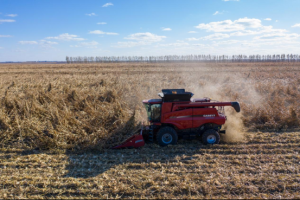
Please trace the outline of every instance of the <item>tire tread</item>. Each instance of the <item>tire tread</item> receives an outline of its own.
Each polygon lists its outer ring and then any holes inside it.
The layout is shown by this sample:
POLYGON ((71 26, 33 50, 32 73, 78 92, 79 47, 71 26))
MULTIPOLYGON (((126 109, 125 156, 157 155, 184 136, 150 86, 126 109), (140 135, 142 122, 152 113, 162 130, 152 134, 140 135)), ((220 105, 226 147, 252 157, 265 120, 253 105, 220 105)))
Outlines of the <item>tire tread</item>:
POLYGON ((220 136, 218 132, 217 131, 213 129, 208 129, 210 130, 206 130, 202 135, 202 142, 205 144, 209 144, 207 141, 207 137, 212 134, 216 136, 216 142, 213 144, 219 144, 220 140, 220 136))
POLYGON ((167 126, 161 128, 160 129, 156 135, 156 140, 161 147, 169 145, 169 144, 166 144, 162 142, 162 135, 165 133, 170 133, 172 135, 173 139, 173 140, 170 144, 175 145, 173 144, 177 144, 178 138, 178 136, 176 130, 174 128, 167 126))

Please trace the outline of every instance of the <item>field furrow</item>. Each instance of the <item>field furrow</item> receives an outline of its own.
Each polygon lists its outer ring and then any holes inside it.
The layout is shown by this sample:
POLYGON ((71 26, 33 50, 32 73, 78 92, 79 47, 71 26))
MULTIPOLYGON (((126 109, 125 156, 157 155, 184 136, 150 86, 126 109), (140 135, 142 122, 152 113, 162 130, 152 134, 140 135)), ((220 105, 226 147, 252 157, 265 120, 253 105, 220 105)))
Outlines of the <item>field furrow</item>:
POLYGON ((167 199, 190 198, 202 199, 247 198, 300 198, 300 78, 300 63, 99 63, 97 64, 0 64, 0 78, 0 195, 1 199, 24 198, 68 198, 72 199, 103 198, 163 198, 167 199), (217 145, 203 145, 200 140, 179 140, 177 145, 162 148, 155 144, 147 144, 139 149, 129 149, 115 150, 109 149, 135 133, 140 127, 139 122, 146 122, 146 112, 141 102, 143 99, 158 98, 156 94, 165 88, 183 88, 194 93, 196 98, 209 97, 214 100, 225 101, 240 101, 242 113, 235 114, 230 107, 225 110, 227 121, 224 127, 226 134, 221 136, 221 143, 217 145))

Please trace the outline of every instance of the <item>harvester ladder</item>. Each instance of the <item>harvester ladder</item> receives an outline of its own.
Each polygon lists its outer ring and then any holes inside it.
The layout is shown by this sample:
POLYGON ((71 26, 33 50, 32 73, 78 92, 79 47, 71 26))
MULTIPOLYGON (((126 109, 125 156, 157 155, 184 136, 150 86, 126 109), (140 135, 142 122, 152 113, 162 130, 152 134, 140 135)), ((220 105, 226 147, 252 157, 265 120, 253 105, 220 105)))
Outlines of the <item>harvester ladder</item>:
POLYGON ((154 135, 153 131, 154 131, 152 126, 150 126, 149 131, 149 136, 148 134, 149 140, 152 144, 154 141, 154 135))

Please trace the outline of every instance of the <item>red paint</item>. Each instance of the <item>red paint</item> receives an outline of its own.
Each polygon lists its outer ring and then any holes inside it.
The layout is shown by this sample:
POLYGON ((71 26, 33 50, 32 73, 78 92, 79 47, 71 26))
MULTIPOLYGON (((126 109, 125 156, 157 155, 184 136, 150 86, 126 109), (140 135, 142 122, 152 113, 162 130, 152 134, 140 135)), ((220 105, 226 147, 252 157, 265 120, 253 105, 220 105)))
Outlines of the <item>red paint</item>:
POLYGON ((145 142, 142 135, 135 135, 126 140, 123 144, 113 147, 112 149, 116 149, 127 148, 125 147, 130 148, 137 148, 141 147, 145 145, 145 142))
POLYGON ((221 106, 230 106, 233 104, 230 102, 210 102, 210 99, 206 98, 201 99, 193 99, 189 102, 163 102, 159 99, 148 100, 144 100, 143 103, 150 104, 162 104, 161 111, 161 119, 160 123, 155 123, 155 125, 166 124, 170 124, 176 126, 180 130, 184 129, 195 128, 202 126, 204 124, 211 123, 220 125, 224 124, 226 120, 225 116, 220 116, 216 108, 214 107, 221 106), (205 115, 216 115, 213 117, 205 117, 205 115))
POLYGON ((224 124, 226 120, 225 117, 219 116, 218 112, 216 108, 193 108, 193 128, 195 128, 199 127, 204 124, 212 123, 220 125, 224 124), (216 115, 213 117, 205 117, 205 115, 216 115))
POLYGON ((171 124, 175 126, 179 129, 187 129, 192 127, 192 121, 193 109, 185 109, 187 110, 176 111, 174 112, 162 113, 161 120, 161 122, 167 124, 171 124), (177 118, 179 117, 184 117, 182 118, 177 118))
MULTIPOLYGON (((161 112, 160 121, 156 118, 157 121, 152 123, 152 125, 160 126, 167 125, 171 125, 175 126, 178 130, 196 128, 200 127, 205 124, 212 124, 223 125, 226 120, 226 116, 219 114, 216 108, 217 107, 231 106, 238 112, 240 111, 240 107, 238 102, 213 102, 208 98, 196 99, 192 99, 187 102, 185 96, 182 98, 178 94, 174 99, 170 98, 170 95, 166 93, 169 96, 161 97, 164 99, 159 99, 143 100, 143 104, 161 104, 161 112), (185 100, 185 101, 178 102, 177 98, 180 99, 180 98, 185 100), (164 101, 170 101, 168 102, 162 102, 164 101)), ((141 131, 140 135, 133 136, 120 145, 113 148, 135 147, 133 148, 142 147, 145 143, 141 131)))

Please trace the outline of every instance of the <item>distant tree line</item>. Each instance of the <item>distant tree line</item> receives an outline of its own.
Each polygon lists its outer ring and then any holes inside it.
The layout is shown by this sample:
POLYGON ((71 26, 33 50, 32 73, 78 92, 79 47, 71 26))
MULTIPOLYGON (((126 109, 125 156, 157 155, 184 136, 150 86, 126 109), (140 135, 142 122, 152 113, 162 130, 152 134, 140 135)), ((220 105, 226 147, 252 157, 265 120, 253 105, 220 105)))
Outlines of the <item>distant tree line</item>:
POLYGON ((156 56, 103 56, 89 57, 83 56, 72 57, 66 56, 66 63, 99 63, 122 62, 145 62, 149 63, 156 62, 300 62, 300 55, 294 54, 275 54, 273 55, 234 55, 230 56, 226 55, 184 55, 180 56, 176 55, 156 56))

